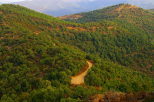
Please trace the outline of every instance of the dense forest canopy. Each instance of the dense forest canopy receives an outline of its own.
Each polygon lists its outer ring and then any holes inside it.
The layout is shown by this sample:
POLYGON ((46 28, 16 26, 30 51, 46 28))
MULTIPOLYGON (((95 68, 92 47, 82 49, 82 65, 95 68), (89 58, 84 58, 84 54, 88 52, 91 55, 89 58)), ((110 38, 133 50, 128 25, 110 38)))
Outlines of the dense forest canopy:
POLYGON ((83 24, 65 21, 46 15, 34 11, 17 5, 8 5, 0 5, 0 98, 0 102, 80 102, 87 101, 90 96, 110 91, 123 92, 140 92, 138 91, 150 92, 154 92, 154 79, 153 75, 154 71, 154 38, 153 34, 154 30, 153 14, 140 8, 143 14, 146 12, 145 16, 149 22, 145 23, 144 19, 140 19, 148 27, 143 27, 142 23, 135 22, 136 24, 129 22, 124 19, 103 20, 95 22, 89 22, 83 24), (81 71, 85 65, 87 60, 93 61, 94 65, 86 77, 84 85, 74 87, 70 85, 70 77, 81 71))

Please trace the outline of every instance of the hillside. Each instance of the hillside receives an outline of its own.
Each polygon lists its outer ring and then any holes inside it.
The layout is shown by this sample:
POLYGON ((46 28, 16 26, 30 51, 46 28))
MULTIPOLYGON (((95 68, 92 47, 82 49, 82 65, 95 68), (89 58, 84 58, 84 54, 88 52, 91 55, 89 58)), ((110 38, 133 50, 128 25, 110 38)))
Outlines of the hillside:
POLYGON ((64 41, 72 44, 72 42, 77 46, 87 52, 97 54, 103 58, 106 58, 119 63, 123 65, 138 68, 143 71, 148 70, 153 70, 153 66, 154 58, 153 54, 154 44, 154 17, 153 13, 138 7, 126 4, 121 4, 114 6, 105 8, 105 9, 98 10, 86 13, 84 13, 73 15, 61 17, 59 18, 63 19, 70 18, 70 21, 85 23, 83 24, 87 27, 91 27, 92 31, 94 30, 96 32, 91 32, 89 35, 84 32, 81 34, 76 35, 74 34, 75 37, 69 36, 71 37, 65 37, 65 35, 61 36, 60 39, 64 37, 64 41), (89 50, 88 48, 84 46, 88 46, 89 50), (98 22, 93 22, 96 21, 98 22), (82 35, 82 40, 81 38, 82 35))
POLYGON ((152 92, 154 88, 154 79, 146 74, 135 70, 136 66, 140 66, 139 61, 146 64, 144 66, 148 65, 148 70, 144 69, 147 73, 151 73, 153 70, 153 53, 152 55, 153 48, 152 44, 145 34, 142 36, 132 34, 127 29, 112 22, 81 24, 73 23, 60 20, 56 18, 39 13, 17 5, 0 5, 0 98, 0 102, 74 102, 87 101, 90 96, 109 91, 132 92, 144 91, 145 92, 152 92), (86 77, 84 85, 75 87, 70 85, 72 76, 76 75, 86 64, 86 60, 91 60, 95 63, 86 77), (129 59, 133 62, 132 63, 124 62, 129 59), (125 66, 121 66, 125 63, 125 66), (115 28, 109 27, 114 26, 115 28))
POLYGON ((118 23, 123 23, 126 24, 122 26, 125 26, 127 23, 128 25, 133 24, 133 26, 139 27, 139 28, 143 29, 149 33, 154 33, 153 29, 154 25, 154 14, 150 12, 149 11, 132 5, 126 4, 120 4, 113 6, 104 8, 99 10, 95 10, 90 12, 85 13, 81 13, 73 15, 63 16, 59 18, 61 19, 76 22, 82 23, 87 22, 94 22, 104 20, 111 20, 118 23))
POLYGON ((128 19, 131 18, 135 19, 137 17, 143 18, 140 16, 147 16, 149 17, 153 15, 149 13, 148 10, 145 10, 139 7, 133 5, 127 4, 118 4, 120 5, 116 5, 108 7, 101 9, 96 10, 88 12, 75 14, 74 15, 70 15, 59 17, 60 18, 64 20, 70 20, 74 21, 73 20, 77 22, 84 22, 99 21, 103 19, 107 19, 111 20, 117 18, 125 19, 128 18, 128 19), (79 17, 74 17, 77 16, 79 17))

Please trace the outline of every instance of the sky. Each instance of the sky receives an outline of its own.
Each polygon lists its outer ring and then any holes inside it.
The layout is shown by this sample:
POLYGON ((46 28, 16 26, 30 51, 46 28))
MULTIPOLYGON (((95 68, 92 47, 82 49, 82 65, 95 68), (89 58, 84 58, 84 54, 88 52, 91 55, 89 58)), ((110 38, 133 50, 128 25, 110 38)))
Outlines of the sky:
MULTIPOLYGON (((27 1, 33 1, 31 0, 0 0, 0 2, 6 3, 10 2, 14 2, 27 1)), ((84 0, 63 0, 67 2, 73 2, 76 1, 74 2, 78 1, 76 2, 82 1, 84 0)), ((93 0, 85 0, 86 1, 95 1, 93 0)))
POLYGON ((77 3, 82 2, 98 2, 99 1, 100 2, 101 1, 102 3, 108 1, 113 2, 117 1, 121 1, 121 3, 128 3, 143 7, 144 8, 152 8, 153 7, 154 9, 154 0, 4 0, 0 0, 1 3, 7 3, 18 2, 25 1, 29 2, 34 1, 39 2, 36 4, 40 5, 38 3, 42 2, 45 3, 50 1, 53 2, 54 1, 55 2, 59 1, 57 2, 61 2, 60 5, 64 5, 68 3, 74 5, 72 6, 77 5, 77 3))
POLYGON ((102 8, 105 7, 122 3, 127 3, 131 4, 147 9, 153 9, 154 7, 154 0, 0 0, 0 4, 3 3, 12 3, 17 2, 14 4, 18 4, 35 10, 41 12, 48 14, 50 14, 54 16, 58 16, 70 14, 76 13, 89 11, 102 8))
POLYGON ((1 3, 7 3, 16 2, 25 1, 23 0, 0 0, 1 3))

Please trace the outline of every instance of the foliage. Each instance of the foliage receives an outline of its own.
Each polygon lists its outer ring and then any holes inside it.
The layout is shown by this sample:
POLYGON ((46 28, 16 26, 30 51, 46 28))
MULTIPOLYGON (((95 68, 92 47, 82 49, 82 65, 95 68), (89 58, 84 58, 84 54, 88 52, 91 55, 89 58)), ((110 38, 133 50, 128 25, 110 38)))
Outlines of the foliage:
POLYGON ((0 102, 79 102, 85 101, 92 95, 101 93, 107 91, 120 91, 125 92, 148 91, 152 92, 154 88, 154 83, 152 78, 143 73, 135 71, 132 69, 138 67, 144 69, 145 66, 151 67, 148 71, 153 71, 153 41, 150 34, 148 34, 136 26, 133 28, 131 24, 123 26, 125 21, 118 20, 114 21, 91 22, 93 23, 80 24, 63 21, 28 9, 17 5, 0 5, 0 98, 0 102), (80 71, 86 63, 86 60, 90 60, 94 61, 94 66, 86 78, 86 85, 76 87, 70 86, 70 77, 74 75, 80 71), (123 65, 128 67, 121 66, 123 65))
MULTIPOLYGON (((148 10, 145 10, 141 8, 127 4, 121 4, 117 5, 98 10, 93 11, 85 13, 78 14, 76 14, 81 16, 81 18, 77 19, 73 19, 68 17, 66 20, 82 23, 87 27, 93 28, 92 31, 95 30, 95 32, 82 32, 78 34, 75 31, 73 35, 69 36, 68 35, 56 34, 60 39, 64 39, 63 43, 64 42, 74 45, 87 52, 92 54, 96 54, 100 56, 101 56, 101 58, 109 59, 112 61, 117 62, 122 65, 132 67, 136 69, 147 71, 151 68, 152 68, 154 60, 153 52, 154 46, 154 14, 148 10)), ((151 72, 152 71, 148 72, 150 74, 151 72)))

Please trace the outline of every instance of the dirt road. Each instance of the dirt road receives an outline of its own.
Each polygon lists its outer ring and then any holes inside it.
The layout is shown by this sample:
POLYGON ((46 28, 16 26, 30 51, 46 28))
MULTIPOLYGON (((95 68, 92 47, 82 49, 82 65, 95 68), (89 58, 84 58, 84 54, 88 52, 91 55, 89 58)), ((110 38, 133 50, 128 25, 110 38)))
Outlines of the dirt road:
POLYGON ((84 79, 87 74, 90 68, 91 69, 93 65, 93 63, 89 61, 87 61, 87 65, 83 68, 81 72, 75 76, 72 76, 71 79, 71 84, 74 85, 79 85, 84 84, 84 79))

